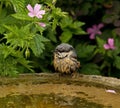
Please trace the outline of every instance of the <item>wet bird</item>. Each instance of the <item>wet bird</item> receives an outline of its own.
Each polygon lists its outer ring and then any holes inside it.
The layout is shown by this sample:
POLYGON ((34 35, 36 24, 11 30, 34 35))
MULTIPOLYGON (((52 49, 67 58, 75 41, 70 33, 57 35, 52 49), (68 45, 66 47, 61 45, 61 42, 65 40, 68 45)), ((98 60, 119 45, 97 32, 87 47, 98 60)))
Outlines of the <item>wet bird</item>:
POLYGON ((74 48, 72 48, 74 47, 66 43, 63 43, 59 45, 55 48, 54 54, 54 58, 53 62, 55 70, 59 72, 61 75, 66 74, 74 75, 72 74, 76 73, 77 69, 80 67, 80 63, 77 59, 77 55, 74 48))

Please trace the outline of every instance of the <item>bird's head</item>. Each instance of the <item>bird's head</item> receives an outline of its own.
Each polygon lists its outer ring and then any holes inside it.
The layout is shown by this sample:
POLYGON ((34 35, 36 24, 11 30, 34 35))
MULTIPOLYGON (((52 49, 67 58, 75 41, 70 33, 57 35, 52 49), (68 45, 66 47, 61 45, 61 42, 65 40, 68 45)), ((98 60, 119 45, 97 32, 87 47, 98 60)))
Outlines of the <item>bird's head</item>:
POLYGON ((54 54, 55 54, 57 58, 62 59, 66 57, 70 57, 77 58, 77 55, 74 48, 73 47, 73 46, 66 43, 63 43, 59 45, 55 48, 54 54))

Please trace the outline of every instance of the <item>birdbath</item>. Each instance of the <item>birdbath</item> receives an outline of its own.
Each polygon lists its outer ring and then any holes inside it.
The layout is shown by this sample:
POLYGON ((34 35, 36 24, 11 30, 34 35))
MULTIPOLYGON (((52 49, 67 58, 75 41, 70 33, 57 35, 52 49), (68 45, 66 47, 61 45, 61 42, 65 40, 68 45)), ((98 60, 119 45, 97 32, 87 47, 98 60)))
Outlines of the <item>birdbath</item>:
POLYGON ((115 78, 98 76, 94 75, 79 75, 75 78, 71 78, 70 76, 60 76, 56 73, 41 73, 39 74, 23 74, 16 78, 0 78, 0 108, 119 108, 120 102, 120 80, 115 78))

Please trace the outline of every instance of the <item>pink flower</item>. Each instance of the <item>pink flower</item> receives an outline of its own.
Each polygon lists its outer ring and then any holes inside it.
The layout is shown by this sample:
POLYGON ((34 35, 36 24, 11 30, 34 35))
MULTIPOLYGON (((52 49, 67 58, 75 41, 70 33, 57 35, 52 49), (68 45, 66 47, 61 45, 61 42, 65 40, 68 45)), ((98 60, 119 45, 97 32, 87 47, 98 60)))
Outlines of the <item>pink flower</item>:
POLYGON ((104 44, 104 49, 109 50, 107 49, 111 49, 114 50, 115 48, 114 43, 114 39, 112 38, 108 38, 108 43, 106 44, 104 44))
POLYGON ((114 90, 106 90, 106 92, 112 93, 116 94, 116 91, 114 90))
POLYGON ((42 22, 38 22, 38 26, 39 25, 42 27, 46 27, 46 24, 42 22))
POLYGON ((34 8, 29 4, 28 3, 27 8, 29 11, 28 16, 33 17, 37 16, 35 17, 40 18, 42 18, 42 14, 43 16, 45 14, 45 10, 40 10, 41 6, 40 4, 35 4, 34 8))
POLYGON ((95 39, 95 35, 98 34, 99 34, 99 35, 103 33, 99 30, 104 26, 101 22, 100 24, 96 25, 96 24, 92 26, 92 27, 87 29, 87 33, 90 34, 89 38, 91 39, 95 39))

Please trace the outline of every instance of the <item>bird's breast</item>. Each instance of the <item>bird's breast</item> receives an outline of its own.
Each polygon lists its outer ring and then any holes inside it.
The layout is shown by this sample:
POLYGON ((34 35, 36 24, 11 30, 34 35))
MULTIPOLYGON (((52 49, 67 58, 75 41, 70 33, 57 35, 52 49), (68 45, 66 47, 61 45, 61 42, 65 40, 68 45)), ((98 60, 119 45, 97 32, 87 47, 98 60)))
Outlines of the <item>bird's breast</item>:
POLYGON ((54 58, 54 64, 55 70, 60 72, 63 73, 71 73, 75 71, 76 71, 77 68, 79 68, 79 62, 75 59, 73 60, 68 57, 66 57, 62 59, 56 58, 54 58))

